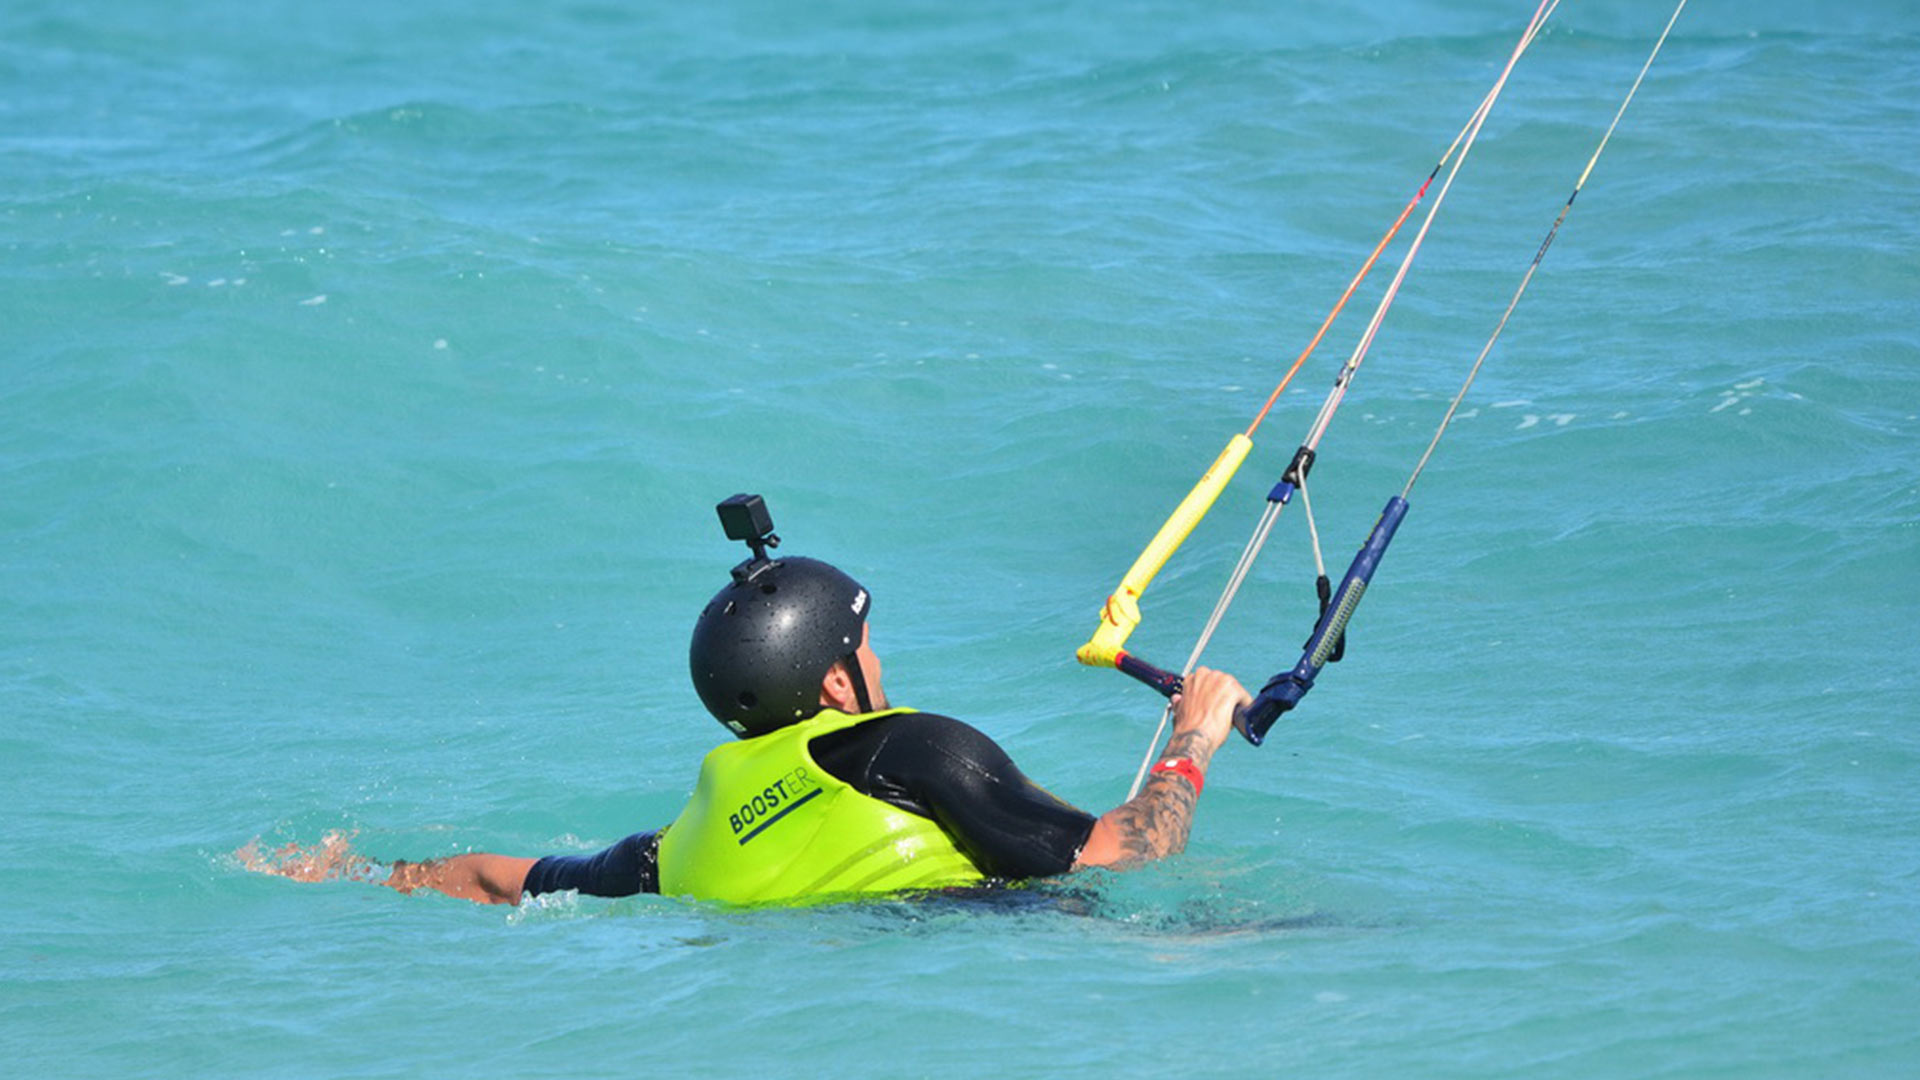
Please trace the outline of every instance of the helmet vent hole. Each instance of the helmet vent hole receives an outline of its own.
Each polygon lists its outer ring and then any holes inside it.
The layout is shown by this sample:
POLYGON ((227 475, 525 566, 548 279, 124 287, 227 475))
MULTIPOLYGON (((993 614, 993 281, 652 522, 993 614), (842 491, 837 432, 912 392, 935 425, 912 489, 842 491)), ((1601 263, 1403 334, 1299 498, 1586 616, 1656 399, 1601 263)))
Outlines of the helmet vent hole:
POLYGON ((774 583, 768 582, 760 585, 760 591, 764 594, 772 594, 777 591, 777 587, 774 583))
POLYGON ((752 691, 743 691, 738 696, 739 703, 743 708, 752 709, 757 705, 758 698, 752 691))

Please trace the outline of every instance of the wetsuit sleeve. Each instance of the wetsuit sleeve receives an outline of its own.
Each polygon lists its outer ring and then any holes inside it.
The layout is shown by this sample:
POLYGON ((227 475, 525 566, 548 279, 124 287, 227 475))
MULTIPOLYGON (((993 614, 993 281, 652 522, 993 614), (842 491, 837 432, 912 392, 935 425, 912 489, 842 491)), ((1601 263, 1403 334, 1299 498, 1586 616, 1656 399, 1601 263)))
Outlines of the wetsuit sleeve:
POLYGON ((658 830, 631 835, 597 854, 580 856, 548 856, 537 861, 527 874, 523 892, 530 895, 573 890, 595 896, 618 897, 659 892, 658 859, 658 830))
POLYGON ((1060 874, 1071 869, 1095 822, 1095 817, 1061 800, 1028 778, 994 740, 961 721, 933 714, 917 713, 889 717, 851 730, 869 750, 859 776, 840 772, 846 755, 834 755, 816 739, 813 750, 822 764, 859 790, 935 819, 987 876, 1018 880, 1060 874))

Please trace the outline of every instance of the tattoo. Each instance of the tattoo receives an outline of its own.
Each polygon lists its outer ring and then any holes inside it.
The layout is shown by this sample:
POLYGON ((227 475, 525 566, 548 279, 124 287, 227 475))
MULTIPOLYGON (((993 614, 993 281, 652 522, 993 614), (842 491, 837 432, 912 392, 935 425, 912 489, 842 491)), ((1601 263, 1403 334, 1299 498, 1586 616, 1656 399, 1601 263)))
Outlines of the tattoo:
MULTIPOLYGON (((1111 819, 1118 831, 1123 854, 1110 868, 1117 870, 1128 869, 1184 850, 1190 833, 1198 794, 1191 783, 1174 772, 1152 774, 1140 793, 1115 811, 1111 819)), ((1211 750, 1198 732, 1177 733, 1170 739, 1162 757, 1189 757, 1204 774, 1211 756, 1211 750)))

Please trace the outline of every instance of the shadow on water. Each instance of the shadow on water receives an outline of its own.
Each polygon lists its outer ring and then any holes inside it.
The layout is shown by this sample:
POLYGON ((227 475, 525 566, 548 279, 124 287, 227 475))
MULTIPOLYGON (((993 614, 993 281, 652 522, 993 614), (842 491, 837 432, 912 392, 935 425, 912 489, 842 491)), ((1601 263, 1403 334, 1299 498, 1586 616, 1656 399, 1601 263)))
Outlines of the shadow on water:
POLYGON ((1082 920, 1134 930, 1148 936, 1219 936, 1359 928, 1362 924, 1337 913, 1287 902, 1284 898, 1263 898, 1216 892, 1198 896, 1167 888, 1133 889, 1125 880, 1102 874, 1095 881, 1049 881, 948 890, 938 893, 857 903, 866 917, 908 923, 935 923, 956 919, 1055 919, 1082 920))
POLYGON ((1243 894, 1212 884, 1196 895, 1197 882, 1170 879, 1143 883, 1130 876, 1098 874, 1062 881, 995 884, 922 893, 850 898, 797 906, 737 907, 651 896, 605 901, 565 894, 534 899, 515 912, 513 922, 552 921, 586 917, 698 919, 700 930, 674 939, 680 944, 694 946, 724 943, 733 931, 777 931, 782 928, 835 934, 936 935, 986 928, 1078 933, 1090 931, 1148 938, 1212 939, 1240 936, 1346 933, 1392 929, 1392 922, 1358 912, 1327 910, 1296 897, 1243 894))

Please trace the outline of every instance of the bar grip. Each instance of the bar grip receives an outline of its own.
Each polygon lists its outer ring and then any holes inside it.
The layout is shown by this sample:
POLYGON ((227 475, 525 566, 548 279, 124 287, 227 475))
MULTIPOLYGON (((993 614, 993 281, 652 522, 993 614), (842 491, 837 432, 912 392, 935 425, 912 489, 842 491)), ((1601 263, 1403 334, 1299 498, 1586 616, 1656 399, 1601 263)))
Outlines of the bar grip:
MULTIPOLYGON (((1252 745, 1261 745, 1268 731, 1281 716, 1295 707, 1311 688, 1322 667, 1340 647, 1346 629, 1387 548, 1410 506, 1402 496, 1391 497, 1348 569, 1330 603, 1322 613, 1295 666, 1272 677, 1249 704, 1235 709, 1234 726, 1252 745)), ((1113 667, 1142 682, 1169 698, 1183 691, 1183 676, 1154 666, 1122 650, 1116 650, 1113 667)))
POLYGON ((1261 745, 1268 730, 1279 717, 1296 706, 1313 685, 1322 667, 1339 651, 1347 627, 1393 537, 1409 508, 1406 498, 1397 495, 1389 499, 1309 637, 1294 668, 1273 676, 1245 711, 1245 724, 1235 723, 1245 738, 1254 745, 1261 745))

